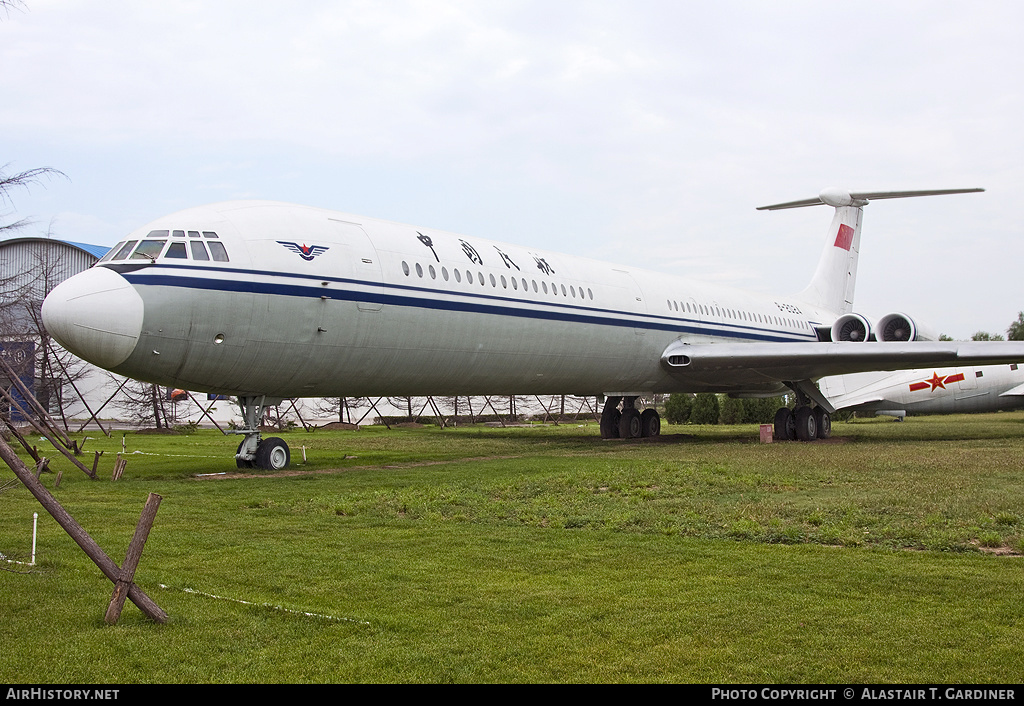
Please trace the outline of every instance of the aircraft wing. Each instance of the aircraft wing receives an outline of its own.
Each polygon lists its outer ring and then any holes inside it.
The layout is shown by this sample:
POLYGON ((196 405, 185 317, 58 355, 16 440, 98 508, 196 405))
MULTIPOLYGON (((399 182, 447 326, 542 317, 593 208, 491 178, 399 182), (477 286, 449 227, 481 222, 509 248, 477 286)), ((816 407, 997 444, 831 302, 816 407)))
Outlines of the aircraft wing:
POLYGON ((1000 397, 1005 396, 1024 396, 1024 383, 1015 387, 1005 391, 999 395, 1000 397))
POLYGON ((745 385, 762 389, 767 383, 815 380, 826 376, 862 372, 965 365, 984 365, 1018 362, 1024 355, 1024 342, 960 342, 954 341, 930 342, 839 342, 720 344, 687 344, 677 341, 667 347, 661 357, 662 366, 674 377, 682 381, 717 384, 740 389, 745 385))

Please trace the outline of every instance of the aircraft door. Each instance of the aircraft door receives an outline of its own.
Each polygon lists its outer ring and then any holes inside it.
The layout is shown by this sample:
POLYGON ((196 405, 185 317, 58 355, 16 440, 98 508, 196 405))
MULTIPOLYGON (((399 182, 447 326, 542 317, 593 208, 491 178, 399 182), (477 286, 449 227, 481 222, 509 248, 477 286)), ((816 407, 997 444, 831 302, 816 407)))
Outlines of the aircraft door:
POLYGON ((381 310, 382 278, 382 270, 377 252, 365 231, 359 224, 335 219, 328 219, 335 229, 341 236, 346 252, 347 275, 354 281, 353 286, 356 292, 365 293, 366 297, 356 297, 356 303, 359 310, 365 312, 373 312, 381 310))
POLYGON ((958 382, 958 386, 960 390, 972 390, 977 389, 977 381, 976 370, 973 368, 957 368, 956 372, 963 376, 958 382))
MULTIPOLYGON (((616 276, 616 284, 622 288, 626 294, 622 303, 624 307, 628 312, 638 314, 645 314, 647 311, 645 300, 643 293, 636 281, 628 271, 619 269, 612 269, 616 276)), ((634 326, 634 332, 638 335, 646 335, 646 329, 642 327, 634 326)))

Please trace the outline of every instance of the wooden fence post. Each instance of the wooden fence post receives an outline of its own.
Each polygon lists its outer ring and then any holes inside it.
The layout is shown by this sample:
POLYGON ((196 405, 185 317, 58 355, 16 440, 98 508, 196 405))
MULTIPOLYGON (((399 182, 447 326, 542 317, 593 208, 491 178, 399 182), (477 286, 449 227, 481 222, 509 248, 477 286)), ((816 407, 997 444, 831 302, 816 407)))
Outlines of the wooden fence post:
MULTIPOLYGON (((0 457, 4 461, 44 508, 97 566, 106 577, 115 583, 122 578, 121 570, 116 564, 46 489, 35 477, 9 445, 0 436, 0 457)), ((159 623, 167 623, 168 615, 135 584, 131 583, 128 588, 127 597, 149 617, 159 623)))
POLYGON ((121 567, 121 578, 116 581, 113 594, 105 616, 105 622, 112 625, 116 623, 119 618, 130 588, 133 584, 134 575, 141 557, 142 552, 160 504, 162 497, 154 493, 150 493, 133 537, 126 553, 125 560, 121 567))

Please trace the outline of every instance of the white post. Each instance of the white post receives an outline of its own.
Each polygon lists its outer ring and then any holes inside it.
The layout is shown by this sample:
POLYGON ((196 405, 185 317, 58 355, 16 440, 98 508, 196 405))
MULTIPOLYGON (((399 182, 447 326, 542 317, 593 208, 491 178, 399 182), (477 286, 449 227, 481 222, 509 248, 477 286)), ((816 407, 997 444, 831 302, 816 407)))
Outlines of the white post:
POLYGON ((36 546, 37 530, 38 518, 38 513, 33 513, 33 530, 32 547, 31 560, 30 565, 33 566, 35 565, 36 546))

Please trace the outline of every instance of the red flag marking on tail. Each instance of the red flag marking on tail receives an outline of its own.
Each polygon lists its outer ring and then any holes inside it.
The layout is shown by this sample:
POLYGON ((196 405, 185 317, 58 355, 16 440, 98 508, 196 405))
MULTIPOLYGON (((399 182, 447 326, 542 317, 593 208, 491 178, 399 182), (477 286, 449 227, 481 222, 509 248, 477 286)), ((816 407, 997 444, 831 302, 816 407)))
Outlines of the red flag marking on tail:
POLYGON ((853 228, 842 223, 839 227, 836 239, 834 245, 845 250, 849 251, 851 247, 854 233, 853 228))

